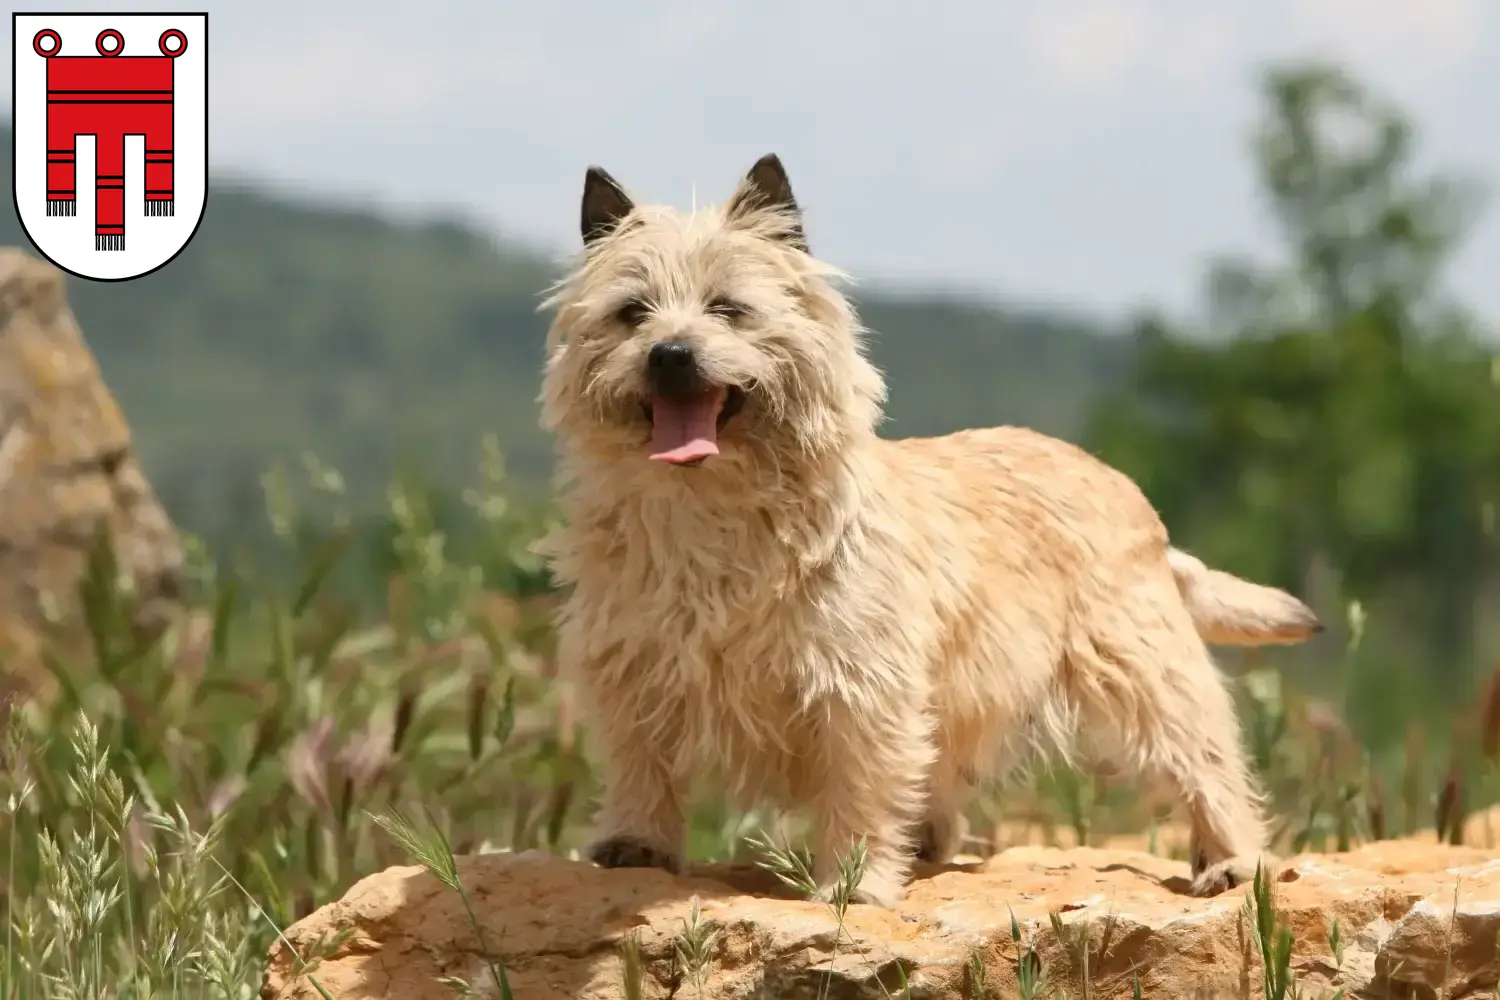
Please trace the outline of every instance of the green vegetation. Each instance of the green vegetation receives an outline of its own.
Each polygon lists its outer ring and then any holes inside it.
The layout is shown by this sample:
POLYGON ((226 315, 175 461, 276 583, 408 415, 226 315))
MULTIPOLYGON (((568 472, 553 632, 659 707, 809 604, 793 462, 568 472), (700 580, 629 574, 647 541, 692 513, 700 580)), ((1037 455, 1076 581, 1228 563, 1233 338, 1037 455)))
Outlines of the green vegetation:
POLYGON ((1211 562, 1307 593, 1326 606, 1358 599, 1371 617, 1371 646, 1380 653, 1352 674, 1348 692, 1363 738, 1381 749, 1398 740, 1410 700, 1427 701, 1432 688, 1452 698, 1465 690, 1476 652, 1496 650, 1500 632, 1479 633, 1478 604, 1497 578, 1495 514, 1500 492, 1500 364, 1472 318, 1442 293, 1443 266, 1476 213, 1476 192, 1455 178, 1417 176, 1411 168, 1411 132, 1402 118, 1332 71, 1275 73, 1266 87, 1270 112, 1257 137, 1263 186, 1287 244, 1288 261, 1273 266, 1241 262, 1210 275, 1211 325, 1222 339, 1188 338, 1161 320, 1142 325, 1133 391, 1098 408, 1089 436, 1099 450, 1143 485, 1175 534, 1211 562))
MULTIPOLYGON (((492 245, 453 226, 401 226, 354 213, 318 212, 219 185, 195 249, 152 278, 120 287, 72 281, 72 299, 174 515, 217 544, 193 549, 194 616, 145 652, 128 643, 107 552, 99 552, 85 586, 94 656, 52 664, 55 684, 42 698, 0 706, 0 903, 5 923, 0 997, 251 997, 276 930, 340 895, 356 877, 414 856, 456 891, 464 890, 451 856, 494 847, 572 850, 580 844, 594 788, 583 723, 553 672, 548 578, 525 548, 548 514, 539 501, 547 459, 533 406, 543 322, 532 307, 552 269, 531 254, 492 245), (429 459, 412 475, 393 471, 420 444, 429 459), (481 457, 477 483, 458 473, 481 457)), ((1430 827, 1456 840, 1466 813, 1499 800, 1500 678, 1478 683, 1499 638, 1475 610, 1496 595, 1495 506, 1500 492, 1500 372, 1470 319, 1438 293, 1441 262, 1455 240, 1453 187, 1411 174, 1405 123, 1338 75, 1316 69, 1272 75, 1260 145, 1264 184, 1287 237, 1288 261, 1215 274, 1215 308, 1197 332, 1153 319, 1134 338, 1111 340, 1077 324, 934 300, 862 299, 895 391, 892 430, 905 435, 1012 418, 1080 438, 1142 481, 1180 541, 1219 565, 1306 592, 1335 626, 1325 641, 1237 672, 1251 754, 1272 793, 1280 845, 1316 851, 1430 827), (1373 135, 1372 146, 1329 140, 1334 115, 1340 135, 1373 135)), ((1079 840, 1150 828, 1162 815, 1129 784, 1055 770, 1005 795, 1004 818, 1075 830, 1079 840)), ((689 853, 696 859, 757 856, 751 837, 771 821, 702 795, 693 814, 689 853)), ((1036 944, 1013 931, 1017 968, 1031 996, 1066 981, 1069 996, 1089 996, 1090 936, 1056 925, 1070 968, 1042 969, 1036 944)), ((1259 879, 1248 903, 1268 997, 1296 996, 1269 880, 1259 879)), ((678 946, 690 985, 712 959, 713 930, 695 916, 678 946)), ((993 847, 999 816, 992 798, 974 806, 970 849, 993 847)), ((765 862, 795 882, 804 862, 778 846, 765 862)), ((486 941, 495 989, 505 990, 504 942, 486 941)), ((992 996, 979 961, 969 971, 972 996, 992 996)))

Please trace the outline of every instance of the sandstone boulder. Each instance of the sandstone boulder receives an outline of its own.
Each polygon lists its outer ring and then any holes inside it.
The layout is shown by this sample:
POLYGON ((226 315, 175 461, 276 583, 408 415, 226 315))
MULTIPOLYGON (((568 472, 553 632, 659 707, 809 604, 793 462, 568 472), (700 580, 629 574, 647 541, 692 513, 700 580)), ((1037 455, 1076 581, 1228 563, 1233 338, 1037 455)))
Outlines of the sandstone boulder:
POLYGON ((134 624, 142 630, 158 629, 173 610, 181 579, 183 555, 171 524, 147 482, 133 452, 126 420, 104 382, 66 300, 64 276, 56 267, 14 248, 0 248, 0 683, 26 669, 51 621, 66 627, 77 619, 76 592, 101 531, 112 539, 118 570, 135 594, 134 624))
MULTIPOLYGON (((653 870, 610 870, 535 852, 462 857, 459 869, 490 951, 502 960, 517 1000, 611 1000, 626 997, 623 953, 636 950, 645 998, 810 998, 820 995, 844 998, 901 996, 901 972, 914 998, 1018 997, 1012 913, 1060 997, 1129 998, 1137 974, 1143 997, 1262 996, 1261 965, 1251 941, 1245 888, 1208 900, 1186 896, 1187 866, 1147 854, 1124 851, 1017 847, 984 861, 919 873, 899 914, 861 905, 850 906, 842 931, 827 905, 789 898, 772 877, 752 866, 700 866, 681 879, 653 870), (702 933, 686 932, 696 900, 702 933), (1080 981, 1086 941, 1089 990, 1080 981), (1061 920, 1064 941, 1053 930, 1052 914, 1061 920)), ((1296 937, 1292 960, 1304 996, 1459 998, 1486 995, 1495 989, 1500 918, 1500 860, 1485 851, 1405 841, 1372 844, 1349 854, 1306 856, 1285 861, 1276 884, 1279 917, 1296 937), (1340 960, 1329 943, 1335 920, 1340 930, 1340 960)), ((460 897, 418 868, 401 867, 363 879, 346 896, 294 925, 285 936, 330 995, 341 1000, 438 1000, 456 995, 442 977, 462 978, 481 996, 497 996, 484 971, 484 959, 460 897)), ((283 943, 272 949, 262 1000, 316 1000, 319 994, 283 943)))

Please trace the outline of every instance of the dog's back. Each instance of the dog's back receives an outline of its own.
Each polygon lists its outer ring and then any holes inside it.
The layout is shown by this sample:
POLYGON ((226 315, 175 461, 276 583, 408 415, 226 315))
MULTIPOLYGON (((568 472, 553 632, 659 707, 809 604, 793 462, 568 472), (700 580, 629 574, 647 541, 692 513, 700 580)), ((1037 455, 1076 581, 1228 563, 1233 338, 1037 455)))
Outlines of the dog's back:
POLYGON ((961 511, 974 521, 970 527, 959 526, 959 535, 988 534, 996 544, 1042 566, 1094 575, 1125 572, 1133 574, 1167 568, 1173 580, 1172 597, 1182 600, 1204 640, 1220 644, 1254 645, 1301 642, 1323 628, 1310 608, 1285 591, 1252 583, 1206 566, 1201 560, 1169 546, 1168 533, 1157 512, 1133 480, 1076 445, 1027 428, 1004 426, 960 431, 940 437, 882 441, 893 474, 886 480, 897 491, 908 491, 915 502, 928 497, 933 516, 942 524, 941 510, 961 511))

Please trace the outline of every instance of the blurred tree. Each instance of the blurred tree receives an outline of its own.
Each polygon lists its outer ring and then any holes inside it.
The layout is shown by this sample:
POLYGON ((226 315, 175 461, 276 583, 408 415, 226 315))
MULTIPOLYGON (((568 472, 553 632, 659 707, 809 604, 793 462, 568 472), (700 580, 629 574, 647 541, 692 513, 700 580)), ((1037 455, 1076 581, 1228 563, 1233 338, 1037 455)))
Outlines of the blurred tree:
POLYGON ((1240 260, 1215 263, 1207 281, 1206 335, 1192 336, 1155 317, 1140 323, 1133 383, 1098 406, 1088 432, 1095 450, 1139 479, 1179 539, 1215 562, 1296 589, 1315 558, 1338 569, 1345 595, 1397 612, 1400 630, 1419 635, 1439 691, 1453 693, 1466 672, 1480 585, 1496 566, 1484 526, 1486 504, 1500 497, 1500 394, 1473 320, 1445 296, 1440 275, 1477 209, 1476 189, 1455 179, 1413 176, 1411 131, 1405 119, 1336 69, 1316 65, 1273 70, 1264 83, 1265 111, 1255 142, 1261 184, 1288 251, 1288 262, 1275 268, 1240 260))

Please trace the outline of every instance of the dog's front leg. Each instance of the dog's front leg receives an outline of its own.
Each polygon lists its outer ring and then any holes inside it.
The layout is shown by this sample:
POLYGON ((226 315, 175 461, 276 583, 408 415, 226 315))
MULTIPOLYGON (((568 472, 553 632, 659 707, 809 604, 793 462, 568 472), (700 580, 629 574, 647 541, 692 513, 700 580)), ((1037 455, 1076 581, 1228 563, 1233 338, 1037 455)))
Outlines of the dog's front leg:
POLYGON ((815 865, 821 896, 832 899, 845 875, 859 875, 852 900, 892 908, 901 900, 911 864, 910 833, 914 820, 923 813, 925 778, 933 756, 928 727, 914 701, 875 708, 836 701, 829 705, 818 739, 820 782, 816 806, 819 837, 815 865), (848 859, 862 839, 865 858, 860 872, 840 871, 840 858, 848 859))
POLYGON ((585 850, 584 855, 602 867, 655 867, 680 874, 685 825, 681 802, 670 766, 655 733, 646 732, 631 720, 609 712, 595 713, 595 742, 600 754, 603 792, 595 822, 597 837, 585 850))

